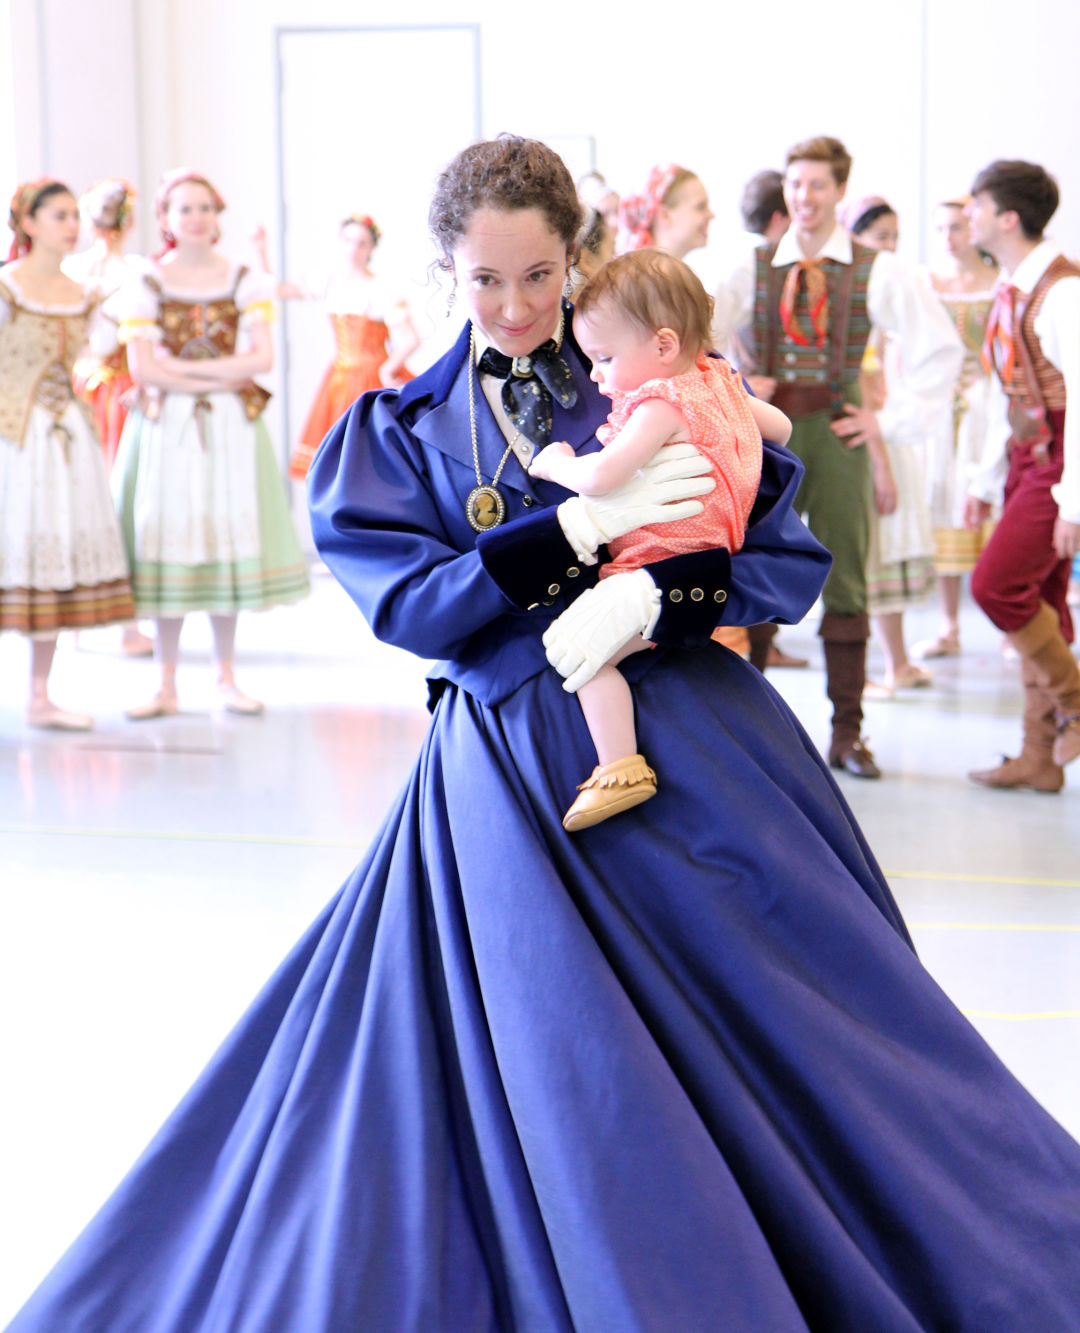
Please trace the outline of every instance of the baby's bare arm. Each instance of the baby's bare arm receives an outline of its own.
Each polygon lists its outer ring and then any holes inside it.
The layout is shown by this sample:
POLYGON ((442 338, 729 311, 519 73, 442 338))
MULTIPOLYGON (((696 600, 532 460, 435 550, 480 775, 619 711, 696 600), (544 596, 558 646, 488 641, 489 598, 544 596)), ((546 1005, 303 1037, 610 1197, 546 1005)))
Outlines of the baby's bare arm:
POLYGON ((688 423, 682 413, 664 399, 650 399, 635 409, 628 422, 611 444, 599 452, 577 457, 568 444, 561 442, 550 445, 539 453, 529 468, 530 475, 550 480, 580 494, 602 495, 621 486, 652 458, 664 444, 689 439, 688 423))
POLYGON ((792 423, 784 413, 770 403, 766 402, 759 398, 749 397, 749 401, 751 412, 763 438, 780 445, 786 445, 792 433, 792 423))

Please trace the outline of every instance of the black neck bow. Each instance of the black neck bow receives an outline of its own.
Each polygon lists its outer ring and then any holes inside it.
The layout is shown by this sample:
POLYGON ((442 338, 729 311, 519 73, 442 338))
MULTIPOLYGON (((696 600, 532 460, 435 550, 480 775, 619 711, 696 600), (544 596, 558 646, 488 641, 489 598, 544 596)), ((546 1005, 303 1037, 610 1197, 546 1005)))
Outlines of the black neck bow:
POLYGON ((550 441, 554 397, 565 410, 577 402, 577 393, 569 367, 559 352, 559 346, 554 339, 550 339, 525 357, 512 358, 491 347, 486 348, 479 360, 478 371, 502 379, 501 400, 509 418, 519 432, 541 448, 550 441))

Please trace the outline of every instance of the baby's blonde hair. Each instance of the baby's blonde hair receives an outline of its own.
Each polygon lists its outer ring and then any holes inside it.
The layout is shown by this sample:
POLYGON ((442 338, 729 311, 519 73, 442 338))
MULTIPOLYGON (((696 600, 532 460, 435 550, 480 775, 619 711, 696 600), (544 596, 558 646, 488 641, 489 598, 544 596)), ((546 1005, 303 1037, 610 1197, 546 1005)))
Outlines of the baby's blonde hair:
POLYGON ((692 269, 682 261, 662 251, 646 248, 625 253, 606 263, 582 289, 576 304, 576 314, 584 316, 607 301, 649 334, 668 327, 677 334, 684 351, 696 356, 710 347, 713 301, 692 269))

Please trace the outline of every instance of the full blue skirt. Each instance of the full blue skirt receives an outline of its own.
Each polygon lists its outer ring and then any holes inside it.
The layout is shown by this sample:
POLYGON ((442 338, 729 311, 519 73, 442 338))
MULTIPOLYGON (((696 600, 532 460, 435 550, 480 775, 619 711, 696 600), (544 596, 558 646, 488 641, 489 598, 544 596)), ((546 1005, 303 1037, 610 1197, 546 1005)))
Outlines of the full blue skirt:
POLYGON ((1073 1333, 1080 1328, 1080 1149, 1014 1080, 918 963, 890 893, 839 791, 792 714, 762 677, 725 650, 655 655, 635 686, 640 746, 659 774, 659 795, 642 807, 571 838, 559 819, 595 759, 578 707, 552 671, 535 678, 495 709, 452 687, 441 698, 419 760, 367 857, 279 970, 137 1165, 12 1324, 11 1333, 897 1333, 1073 1333))

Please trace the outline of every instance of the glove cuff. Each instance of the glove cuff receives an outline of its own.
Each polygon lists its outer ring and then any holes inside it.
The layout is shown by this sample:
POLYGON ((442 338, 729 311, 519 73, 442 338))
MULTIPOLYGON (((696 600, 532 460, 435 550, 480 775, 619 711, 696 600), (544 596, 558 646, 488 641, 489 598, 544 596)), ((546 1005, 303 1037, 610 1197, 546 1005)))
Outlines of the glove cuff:
POLYGON ((642 638, 651 639, 661 612, 661 592, 646 568, 639 568, 630 575, 640 588, 641 604, 643 616, 642 638))
POLYGON ((564 537, 574 551, 577 558, 582 564, 593 565, 597 563, 596 551, 603 539, 598 526, 590 514, 587 501, 579 496, 560 503, 555 512, 564 537))

